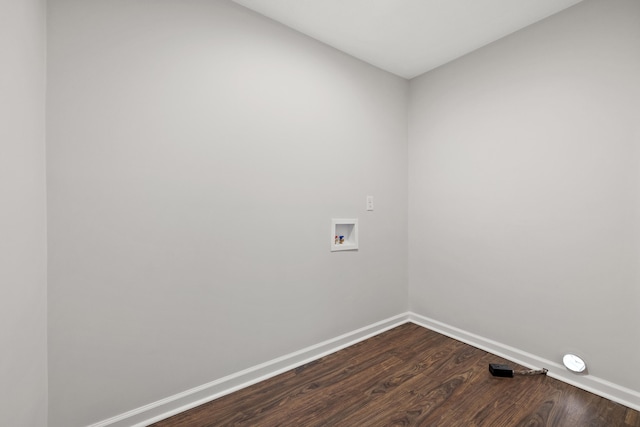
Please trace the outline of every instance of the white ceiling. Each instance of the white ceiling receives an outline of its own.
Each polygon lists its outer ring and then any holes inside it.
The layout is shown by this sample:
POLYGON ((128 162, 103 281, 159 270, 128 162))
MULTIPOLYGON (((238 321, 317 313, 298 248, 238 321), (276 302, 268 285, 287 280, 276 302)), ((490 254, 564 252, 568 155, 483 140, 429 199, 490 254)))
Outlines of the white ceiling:
POLYGON ((407 79, 417 76, 575 4, 583 0, 233 0, 233 1, 371 64, 407 79))

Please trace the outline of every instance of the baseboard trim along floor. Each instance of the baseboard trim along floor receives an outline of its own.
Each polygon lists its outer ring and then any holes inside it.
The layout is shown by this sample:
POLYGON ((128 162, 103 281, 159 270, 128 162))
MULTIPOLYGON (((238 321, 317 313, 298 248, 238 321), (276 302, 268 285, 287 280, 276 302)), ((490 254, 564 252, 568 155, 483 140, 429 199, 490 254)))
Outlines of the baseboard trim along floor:
POLYGON ((238 372, 144 406, 88 426, 91 427, 143 427, 236 391, 300 366, 333 353, 403 324, 409 322, 409 313, 403 313, 337 337, 238 372))
POLYGON ((91 425, 90 427, 143 427, 236 391, 323 357, 405 323, 411 322, 522 365, 537 369, 543 367, 549 369, 548 375, 554 378, 636 410, 640 410, 640 393, 590 375, 584 376, 576 376, 567 371, 560 363, 541 358, 537 356, 414 313, 406 312, 337 337, 216 380, 91 425))
POLYGON ((414 313, 409 313, 407 319, 411 322, 488 352, 533 369, 547 368, 549 376, 561 381, 636 410, 640 411, 640 393, 591 375, 576 375, 570 372, 561 363, 542 358, 532 354, 460 329, 414 313))

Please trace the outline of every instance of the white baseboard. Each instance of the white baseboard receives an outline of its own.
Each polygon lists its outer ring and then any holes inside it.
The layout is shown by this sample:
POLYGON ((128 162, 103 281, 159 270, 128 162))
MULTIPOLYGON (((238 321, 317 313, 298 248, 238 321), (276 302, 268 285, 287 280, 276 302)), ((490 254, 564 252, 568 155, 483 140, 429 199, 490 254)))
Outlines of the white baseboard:
POLYGON ((409 321, 452 338, 522 365, 536 369, 547 368, 549 376, 623 405, 636 410, 640 411, 640 393, 592 375, 579 376, 571 373, 561 364, 483 337, 414 313, 409 313, 409 321))
POLYGON ((330 354, 408 322, 409 312, 398 315, 309 347, 233 374, 127 412, 88 426, 90 427, 143 427, 195 407, 295 368, 330 354))
POLYGON ((549 376, 582 389, 640 411, 640 393, 591 375, 577 376, 570 373, 560 364, 426 317, 411 312, 407 312, 387 319, 292 353, 166 398, 91 425, 88 427, 143 427, 280 374, 335 352, 405 323, 411 322, 522 365, 534 368, 547 368, 549 376))

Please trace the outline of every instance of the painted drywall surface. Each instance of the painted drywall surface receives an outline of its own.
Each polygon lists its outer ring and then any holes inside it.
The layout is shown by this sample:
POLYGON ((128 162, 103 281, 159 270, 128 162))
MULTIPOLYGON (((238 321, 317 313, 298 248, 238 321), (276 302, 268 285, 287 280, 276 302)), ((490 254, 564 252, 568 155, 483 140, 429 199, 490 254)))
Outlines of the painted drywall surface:
POLYGON ((99 421, 405 311, 407 306, 407 176, 407 82, 347 56, 227 1, 137 1, 57 0, 49 4, 48 114, 50 397, 50 425, 72 427, 99 421), (360 251, 330 253, 331 217, 360 219, 360 251), (375 196, 375 212, 365 212, 365 196, 375 196))
POLYGON ((0 212, 0 425, 20 427, 45 426, 47 415, 46 246, 45 119, 44 111, 45 95, 45 14, 45 1, 26 0, 16 2, 0 1, 0 51, 3 55, 0 70, 0 115, 2 122, 0 126, 0 197, 3 203, 0 212))
POLYGON ((590 374, 640 392, 640 373, 631 367, 640 357, 639 217, 640 153, 640 2, 625 0, 585 2, 416 79, 411 82, 409 116, 409 302, 412 311, 559 363, 564 352, 575 352, 587 359, 590 374))

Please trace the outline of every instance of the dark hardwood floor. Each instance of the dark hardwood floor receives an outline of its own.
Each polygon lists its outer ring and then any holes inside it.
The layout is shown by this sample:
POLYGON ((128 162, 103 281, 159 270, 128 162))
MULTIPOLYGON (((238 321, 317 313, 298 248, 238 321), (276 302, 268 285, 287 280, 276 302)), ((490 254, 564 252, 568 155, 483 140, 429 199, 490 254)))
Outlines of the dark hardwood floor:
POLYGON ((488 363, 507 363, 516 368, 523 368, 499 357, 413 324, 405 324, 343 350, 288 372, 154 424, 153 427, 259 426, 561 426, 596 427, 640 426, 640 413, 631 409, 545 376, 517 376, 513 378, 493 378, 488 371, 488 363))

